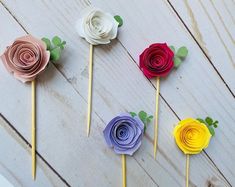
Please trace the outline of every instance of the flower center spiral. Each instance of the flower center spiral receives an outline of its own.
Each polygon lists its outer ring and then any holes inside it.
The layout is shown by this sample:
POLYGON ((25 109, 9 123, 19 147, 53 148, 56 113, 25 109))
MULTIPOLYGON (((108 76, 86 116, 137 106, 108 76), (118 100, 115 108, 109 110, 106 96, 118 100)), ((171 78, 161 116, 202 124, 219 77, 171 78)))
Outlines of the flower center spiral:
POLYGON ((119 140, 127 140, 129 136, 128 129, 125 125, 121 125, 117 128, 116 135, 119 140))

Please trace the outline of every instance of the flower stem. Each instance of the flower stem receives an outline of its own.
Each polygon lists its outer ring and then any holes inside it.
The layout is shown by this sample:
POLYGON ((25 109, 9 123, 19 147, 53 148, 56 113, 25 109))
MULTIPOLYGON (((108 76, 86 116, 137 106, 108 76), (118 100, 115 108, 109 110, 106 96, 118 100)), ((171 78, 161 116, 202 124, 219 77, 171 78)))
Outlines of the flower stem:
POLYGON ((90 44, 90 48, 89 61, 89 80, 88 95, 88 114, 87 119, 88 117, 87 122, 87 136, 89 136, 90 129, 91 113, 92 97, 92 87, 93 71, 93 46, 94 45, 90 44))
POLYGON ((157 77, 156 80, 156 99, 155 103, 156 101, 155 106, 156 104, 155 113, 155 124, 154 139, 154 159, 156 159, 157 147, 158 131, 158 116, 159 104, 159 100, 160 84, 160 77, 157 77))
POLYGON ((36 131, 35 133, 36 129, 36 122, 35 118, 36 120, 35 113, 36 115, 35 108, 36 110, 35 99, 35 92, 36 80, 33 80, 31 84, 32 90, 32 125, 31 123, 32 127, 32 147, 31 151, 32 157, 32 176, 33 180, 35 180, 36 168, 36 157, 35 153, 36 145, 36 131))
POLYGON ((189 154, 187 154, 186 157, 186 187, 190 186, 189 185, 189 154))
POLYGON ((125 156, 126 155, 122 154, 122 181, 123 185, 121 186, 126 187, 126 161, 125 156))

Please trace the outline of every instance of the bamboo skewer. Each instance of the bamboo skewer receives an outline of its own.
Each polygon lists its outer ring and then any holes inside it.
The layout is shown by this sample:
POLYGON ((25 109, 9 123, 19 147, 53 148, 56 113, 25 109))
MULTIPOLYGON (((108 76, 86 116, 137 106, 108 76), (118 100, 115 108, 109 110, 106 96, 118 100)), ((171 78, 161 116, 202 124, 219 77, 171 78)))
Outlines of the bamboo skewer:
POLYGON ((123 185, 121 186, 126 187, 126 159, 124 154, 122 154, 122 183, 123 185))
POLYGON ((156 80, 156 99, 155 103, 156 101, 155 106, 156 104, 155 113, 155 123, 154 138, 154 159, 156 159, 157 147, 158 131, 158 116, 159 104, 159 100, 160 84, 160 77, 157 77, 156 80))
POLYGON ((33 180, 35 180, 36 170, 36 156, 35 152, 36 148, 36 104, 35 100, 36 96, 35 91, 36 91, 35 86, 36 88, 36 80, 33 80, 31 84, 32 90, 32 153, 31 151, 32 157, 32 176, 33 180))
POLYGON ((190 186, 189 185, 189 154, 187 154, 186 157, 186 187, 190 186))
POLYGON ((90 44, 89 60, 89 78, 88 93, 88 109, 87 124, 87 136, 89 136, 90 130, 91 117, 91 113, 92 97, 92 87, 93 71, 93 46, 94 45, 90 44))

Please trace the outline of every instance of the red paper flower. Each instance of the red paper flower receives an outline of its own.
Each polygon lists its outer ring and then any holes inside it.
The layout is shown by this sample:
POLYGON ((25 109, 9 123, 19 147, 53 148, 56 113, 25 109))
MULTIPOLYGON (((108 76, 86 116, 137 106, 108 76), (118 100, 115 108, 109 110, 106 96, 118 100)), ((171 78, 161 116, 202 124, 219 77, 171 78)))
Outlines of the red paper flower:
POLYGON ((173 57, 174 59, 174 54, 172 50, 165 44, 167 43, 156 43, 151 45, 148 47, 150 48, 146 48, 142 53, 140 56, 139 61, 140 68, 143 72, 146 77, 148 78, 159 77, 157 76, 162 77, 167 76, 173 67, 174 66, 173 57))

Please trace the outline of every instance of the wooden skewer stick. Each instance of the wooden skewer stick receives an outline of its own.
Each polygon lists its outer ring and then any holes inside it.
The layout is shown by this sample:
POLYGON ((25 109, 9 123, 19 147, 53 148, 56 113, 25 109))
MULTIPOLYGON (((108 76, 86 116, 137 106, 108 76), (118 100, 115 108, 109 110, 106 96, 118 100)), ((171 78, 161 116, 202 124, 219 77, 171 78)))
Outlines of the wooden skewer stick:
POLYGON ((31 151, 32 157, 32 176, 33 180, 35 180, 36 170, 36 157, 35 153, 36 147, 36 117, 36 113, 35 94, 36 89, 35 88, 36 84, 36 80, 33 80, 31 84, 32 90, 32 119, 32 147, 31 151))
POLYGON ((93 71, 93 46, 94 45, 90 44, 89 60, 89 79, 88 94, 88 114, 87 119, 88 117, 87 122, 87 136, 89 136, 90 130, 91 117, 91 113, 92 97, 92 87, 93 71))
POLYGON ((126 159, 124 154, 122 154, 122 181, 123 185, 121 186, 126 187, 126 159))
POLYGON ((186 157, 186 187, 190 186, 189 185, 189 154, 187 154, 186 157))
POLYGON ((155 105, 156 103, 155 114, 155 123, 154 138, 154 159, 156 159, 157 147, 158 131, 158 114, 159 104, 159 100, 160 84, 160 77, 157 77, 156 80, 156 99, 155 103, 156 101, 155 105))

